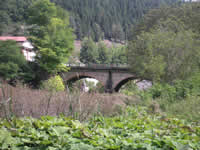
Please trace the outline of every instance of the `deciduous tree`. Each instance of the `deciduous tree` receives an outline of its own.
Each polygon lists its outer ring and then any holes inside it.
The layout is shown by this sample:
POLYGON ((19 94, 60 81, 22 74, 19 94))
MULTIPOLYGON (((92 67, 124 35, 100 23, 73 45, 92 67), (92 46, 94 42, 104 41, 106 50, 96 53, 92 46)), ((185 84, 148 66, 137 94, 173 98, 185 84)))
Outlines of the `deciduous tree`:
POLYGON ((98 46, 98 63, 103 64, 109 64, 110 62, 111 57, 110 56, 112 55, 109 55, 109 50, 103 42, 99 42, 97 46, 98 46))
POLYGON ((67 69, 64 64, 68 61, 67 60, 73 49, 73 43, 74 37, 72 33, 72 29, 69 26, 68 16, 66 12, 61 8, 56 6, 48 0, 39 0, 35 2, 34 2, 30 9, 29 23, 33 26, 33 27, 30 32, 31 36, 31 39, 36 49, 37 56, 36 59, 41 68, 50 73, 56 74, 57 72, 66 70, 67 69))
POLYGON ((198 3, 191 3, 173 7, 166 7, 152 10, 134 27, 131 40, 129 43, 128 50, 129 62, 132 68, 132 70, 142 77, 149 78, 153 80, 160 80, 164 82, 168 82, 172 83, 174 80, 178 79, 182 80, 188 78, 196 72, 200 71, 199 65, 200 53, 200 35, 199 37, 200 29, 199 31, 200 23, 200 8, 199 10, 200 4, 198 3))
POLYGON ((90 38, 85 38, 83 41, 81 50, 80 51, 80 61, 86 64, 91 63, 96 63, 98 62, 97 58, 98 60, 98 54, 97 47, 93 40, 90 38))
POLYGON ((200 41, 194 37, 197 37, 191 30, 178 32, 177 34, 172 31, 164 31, 159 29, 152 32, 143 33, 139 36, 138 36, 136 40, 132 41, 129 45, 129 58, 128 62, 129 62, 131 66, 133 71, 137 73, 139 76, 156 81, 160 80, 167 82, 172 82, 177 79, 185 79, 195 72, 199 70, 199 66, 200 50, 199 45, 200 47, 200 41))

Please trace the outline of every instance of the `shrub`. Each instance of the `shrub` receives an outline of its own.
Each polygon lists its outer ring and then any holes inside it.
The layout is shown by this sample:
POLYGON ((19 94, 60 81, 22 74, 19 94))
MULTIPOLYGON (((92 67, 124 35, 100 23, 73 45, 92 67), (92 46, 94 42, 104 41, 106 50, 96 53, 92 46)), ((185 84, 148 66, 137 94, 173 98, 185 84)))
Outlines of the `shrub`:
POLYGON ((43 88, 51 92, 55 92, 64 91, 65 89, 65 88, 62 78, 58 75, 55 76, 50 78, 42 83, 42 88, 43 88))
POLYGON ((156 83, 154 84, 152 88, 146 91, 145 94, 151 95, 151 98, 155 99, 158 98, 164 98, 171 102, 184 99, 189 97, 192 96, 197 96, 199 95, 200 87, 200 77, 198 72, 197 74, 195 74, 191 77, 186 80, 176 80, 174 83, 170 84, 164 83, 166 84, 156 83))

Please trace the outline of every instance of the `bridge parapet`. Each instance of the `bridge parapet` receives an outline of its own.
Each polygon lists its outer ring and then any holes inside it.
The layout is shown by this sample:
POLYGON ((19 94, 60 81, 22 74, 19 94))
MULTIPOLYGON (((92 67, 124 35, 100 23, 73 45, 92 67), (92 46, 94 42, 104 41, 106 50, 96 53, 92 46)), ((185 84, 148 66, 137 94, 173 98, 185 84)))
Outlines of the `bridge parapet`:
POLYGON ((66 64, 67 67, 78 68, 82 67, 85 68, 97 68, 95 69, 102 68, 103 70, 103 68, 107 69, 105 68, 111 68, 109 69, 116 68, 129 68, 129 65, 125 64, 85 64, 80 63, 76 64, 66 64))

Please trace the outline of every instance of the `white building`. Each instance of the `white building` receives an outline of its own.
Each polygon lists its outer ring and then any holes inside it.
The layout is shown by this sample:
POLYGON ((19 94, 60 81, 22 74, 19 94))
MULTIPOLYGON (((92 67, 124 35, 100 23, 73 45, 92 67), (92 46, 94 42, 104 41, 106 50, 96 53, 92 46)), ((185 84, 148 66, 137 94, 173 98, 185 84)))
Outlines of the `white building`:
POLYGON ((34 61, 34 59, 36 55, 34 51, 33 50, 34 47, 33 47, 29 41, 25 41, 22 45, 22 49, 23 47, 22 51, 26 59, 26 60, 30 61, 34 61))

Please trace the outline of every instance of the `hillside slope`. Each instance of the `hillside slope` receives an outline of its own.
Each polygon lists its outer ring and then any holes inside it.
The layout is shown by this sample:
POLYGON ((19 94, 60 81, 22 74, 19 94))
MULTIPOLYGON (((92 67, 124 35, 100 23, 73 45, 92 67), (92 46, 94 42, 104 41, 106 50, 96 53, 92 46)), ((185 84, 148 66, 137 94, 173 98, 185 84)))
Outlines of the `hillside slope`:
POLYGON ((51 0, 70 12, 70 18, 71 24, 74 29, 78 39, 80 39, 86 36, 90 36, 96 41, 102 38, 118 40, 122 40, 127 39, 128 34, 132 25, 146 13, 149 9, 156 8, 160 7, 162 5, 169 4, 169 5, 173 4, 178 1, 176 0, 122 0, 83 0, 73 0, 75 1, 67 0, 51 0))
MULTIPOLYGON (((122 0, 61 0, 50 0, 53 2, 67 10, 69 12, 71 25, 75 32, 77 39, 81 39, 86 36, 90 36, 96 41, 106 38, 106 39, 122 41, 127 39, 131 26, 146 13, 149 9, 154 8, 160 7, 162 5, 169 4, 169 5, 173 4, 179 0, 122 0)), ((26 21, 28 17, 28 8, 31 4, 33 0, 0 0, 0 35, 25 35, 24 26, 26 21)))

